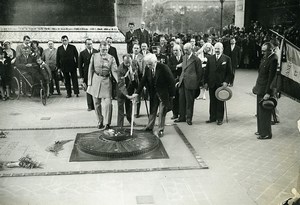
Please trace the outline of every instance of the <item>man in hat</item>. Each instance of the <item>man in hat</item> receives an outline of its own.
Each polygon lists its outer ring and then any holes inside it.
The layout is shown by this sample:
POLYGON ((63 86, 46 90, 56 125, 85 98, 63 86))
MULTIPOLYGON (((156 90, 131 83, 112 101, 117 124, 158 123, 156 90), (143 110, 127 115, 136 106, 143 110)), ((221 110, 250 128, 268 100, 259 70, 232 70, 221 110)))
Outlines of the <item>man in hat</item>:
POLYGON ((257 138, 262 140, 265 139, 272 139, 271 123, 271 119, 272 109, 267 109, 263 107, 263 101, 270 98, 272 94, 271 83, 275 76, 278 63, 278 59, 273 49, 273 45, 269 42, 264 43, 261 49, 263 56, 259 69, 258 77, 256 82, 255 89, 257 96, 257 131, 255 134, 259 136, 257 138))
POLYGON ((217 99, 215 93, 218 88, 222 87, 226 88, 231 81, 233 77, 231 61, 230 57, 223 54, 223 44, 219 42, 214 45, 215 51, 215 55, 209 56, 207 59, 206 69, 204 77, 204 87, 209 89, 210 102, 209 111, 210 116, 206 123, 217 122, 217 125, 222 125, 224 116, 224 102, 217 99))

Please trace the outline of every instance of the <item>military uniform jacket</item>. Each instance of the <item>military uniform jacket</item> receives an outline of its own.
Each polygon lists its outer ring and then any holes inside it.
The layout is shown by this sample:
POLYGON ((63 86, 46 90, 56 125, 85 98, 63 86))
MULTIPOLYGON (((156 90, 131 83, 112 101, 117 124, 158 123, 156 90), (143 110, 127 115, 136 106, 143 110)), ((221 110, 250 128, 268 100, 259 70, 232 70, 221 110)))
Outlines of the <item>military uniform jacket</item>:
POLYGON ((112 83, 110 78, 113 77, 118 83, 117 65, 114 57, 108 54, 104 55, 99 54, 101 53, 96 53, 94 54, 93 54, 90 61, 88 77, 88 84, 87 93, 88 93, 94 97, 99 98, 111 98, 112 94, 112 83))

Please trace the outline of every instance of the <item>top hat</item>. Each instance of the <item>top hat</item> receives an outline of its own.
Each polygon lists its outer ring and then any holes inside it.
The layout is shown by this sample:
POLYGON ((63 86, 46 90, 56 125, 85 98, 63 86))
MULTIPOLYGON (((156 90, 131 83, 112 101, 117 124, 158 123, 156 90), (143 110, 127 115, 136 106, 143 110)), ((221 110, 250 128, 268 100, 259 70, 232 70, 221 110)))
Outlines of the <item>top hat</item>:
POLYGON ((231 89, 227 88, 229 87, 222 87, 224 86, 220 87, 215 91, 215 95, 218 100, 222 101, 226 101, 230 99, 231 99, 232 95, 232 93, 231 89))
POLYGON ((271 97, 266 100, 262 100, 262 106, 266 109, 274 109, 277 105, 277 99, 273 97, 271 97))

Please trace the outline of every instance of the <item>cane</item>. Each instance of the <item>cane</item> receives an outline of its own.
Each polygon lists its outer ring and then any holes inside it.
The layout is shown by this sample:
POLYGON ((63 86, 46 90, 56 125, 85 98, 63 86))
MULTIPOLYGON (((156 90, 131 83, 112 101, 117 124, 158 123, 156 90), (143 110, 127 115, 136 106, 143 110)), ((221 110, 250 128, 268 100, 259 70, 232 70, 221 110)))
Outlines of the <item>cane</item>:
POLYGON ((134 99, 136 98, 132 99, 132 109, 131 124, 130 134, 132 137, 133 133, 133 129, 134 119, 134 114, 135 102, 136 100, 134 99))
POLYGON ((149 114, 148 107, 146 99, 146 94, 144 90, 143 91, 143 96, 145 104, 147 115, 149 120, 149 114))
POLYGON ((224 103, 226 117, 226 121, 228 124, 228 116, 227 111, 226 100, 224 103))

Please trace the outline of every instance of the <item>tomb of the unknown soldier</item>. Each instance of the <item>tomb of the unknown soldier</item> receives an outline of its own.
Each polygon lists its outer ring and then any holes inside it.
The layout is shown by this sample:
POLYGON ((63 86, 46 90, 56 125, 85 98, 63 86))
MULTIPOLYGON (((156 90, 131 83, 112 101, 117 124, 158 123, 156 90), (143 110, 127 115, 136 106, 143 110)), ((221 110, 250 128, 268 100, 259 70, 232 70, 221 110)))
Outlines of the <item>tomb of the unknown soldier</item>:
POLYGON ((300 0, 140 0, 1 0, 0 6, 0 205, 95 205, 290 205, 300 205, 300 21, 300 0))

